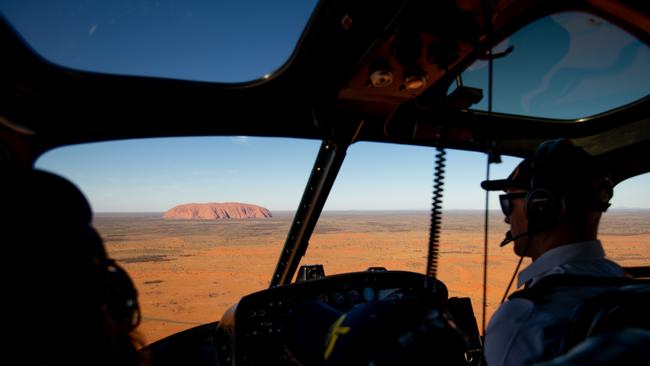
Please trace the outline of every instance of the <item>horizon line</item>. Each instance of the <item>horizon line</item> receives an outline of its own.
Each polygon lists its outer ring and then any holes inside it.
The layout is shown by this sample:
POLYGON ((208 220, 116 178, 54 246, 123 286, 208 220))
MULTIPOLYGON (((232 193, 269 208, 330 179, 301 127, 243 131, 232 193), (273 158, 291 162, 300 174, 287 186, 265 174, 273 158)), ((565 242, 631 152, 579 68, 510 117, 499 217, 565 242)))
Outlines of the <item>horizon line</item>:
MULTIPOLYGON (((430 212, 432 209, 403 209, 333 209, 323 210, 322 213, 347 212, 397 212, 395 211, 404 212, 430 212)), ((94 214, 126 214, 130 213, 135 214, 164 214, 167 210, 163 211, 93 211, 94 214)), ((619 208, 611 208, 606 212, 619 211, 650 211, 650 208, 637 208, 621 207, 619 208)), ((442 209, 443 212, 448 211, 469 211, 484 212, 484 209, 462 208, 450 208, 446 209, 442 209)), ((270 212, 289 213, 296 212, 296 209, 277 209, 279 210, 269 209, 270 212)), ((500 208, 492 208, 487 211, 490 212, 500 212, 500 208)))

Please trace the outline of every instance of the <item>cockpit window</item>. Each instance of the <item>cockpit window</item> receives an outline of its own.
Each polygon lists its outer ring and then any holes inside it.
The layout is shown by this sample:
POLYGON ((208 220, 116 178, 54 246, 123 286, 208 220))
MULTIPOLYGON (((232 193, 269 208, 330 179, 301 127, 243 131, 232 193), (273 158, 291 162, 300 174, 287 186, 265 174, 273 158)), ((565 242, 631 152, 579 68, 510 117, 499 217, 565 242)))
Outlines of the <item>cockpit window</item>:
MULTIPOLYGON (((571 12, 547 16, 521 29, 501 43, 493 52, 506 55, 494 60, 493 89, 493 111, 502 113, 556 119, 577 120, 612 110, 648 96, 650 92, 650 47, 622 29, 599 17, 587 13, 571 12)), ((483 89, 485 97, 474 109, 487 111, 488 70, 487 61, 478 61, 469 67, 462 75, 464 85, 483 89)))
MULTIPOLYGON (((56 173, 75 183, 90 201, 94 214, 93 224, 103 239, 109 254, 128 270, 138 289, 143 318, 141 329, 147 344, 188 328, 215 321, 243 296, 267 288, 286 239, 320 144, 317 140, 239 137, 196 137, 141 139, 66 146, 47 152, 36 162, 36 167, 56 173), (272 217, 264 217, 264 212, 255 210, 248 217, 232 203, 253 204, 269 210, 272 217), (227 203, 229 207, 211 205, 216 203, 227 203), (188 203, 195 207, 177 208, 188 203)), ((363 271, 373 266, 425 274, 436 150, 426 147, 359 142, 351 145, 310 241, 301 265, 322 265, 326 275, 363 271)), ((442 202, 442 215, 438 270, 438 277, 448 286, 451 296, 471 297, 478 318, 480 318, 485 193, 478 184, 486 178, 486 155, 479 153, 447 149, 442 202)), ((616 187, 611 209, 605 214, 601 229, 608 254, 628 267, 642 265, 650 240, 648 222, 650 202, 645 194, 650 173, 624 181, 616 187)), ((518 259, 509 247, 498 247, 508 229, 497 202, 498 192, 492 192, 489 205, 489 273, 488 318, 496 308, 518 259)), ((505 178, 521 159, 503 155, 502 163, 490 166, 491 178, 505 178)), ((341 294, 351 300, 368 294, 360 292, 341 294)))
POLYGON ((316 0, 282 2, 284 6, 268 1, 183 1, 167 0, 87 1, 75 0, 58 1, 26 0, 22 1, 0 1, 0 12, 37 53, 52 62, 70 68, 104 73, 161 77, 190 80, 233 83, 259 79, 279 69, 290 57, 316 5, 316 0))
POLYGON ((188 328, 214 321, 246 294, 267 288, 317 152, 320 141, 289 139, 234 137, 139 139, 67 146, 47 152, 36 162, 36 167, 63 176, 77 185, 88 199, 94 212, 93 225, 102 237, 109 255, 129 272, 138 290, 143 317, 139 328, 147 344, 188 328))
POLYGON ((629 178, 621 182, 614 187, 614 195, 611 201, 612 205, 608 211, 603 214, 599 231, 600 238, 606 246, 608 256, 624 267, 647 266, 650 249, 650 197, 644 193, 650 185, 650 172, 640 175, 629 178))

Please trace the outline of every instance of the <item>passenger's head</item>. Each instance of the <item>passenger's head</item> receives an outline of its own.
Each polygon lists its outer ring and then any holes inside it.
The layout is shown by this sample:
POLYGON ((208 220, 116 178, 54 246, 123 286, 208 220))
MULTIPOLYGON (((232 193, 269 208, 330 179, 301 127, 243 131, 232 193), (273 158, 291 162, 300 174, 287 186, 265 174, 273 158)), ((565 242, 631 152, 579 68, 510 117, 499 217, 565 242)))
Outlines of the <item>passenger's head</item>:
POLYGON ((21 364, 82 364, 105 365, 121 364, 128 365, 138 364, 139 357, 133 331, 140 319, 136 293, 129 276, 108 257, 101 239, 91 224, 91 211, 87 201, 79 190, 67 180, 49 173, 38 171, 10 172, 0 183, 0 221, 2 225, 0 241, 3 245, 2 278, 7 307, 5 314, 8 326, 11 348, 21 364))
POLYGON ((501 207, 506 217, 506 222, 510 224, 513 237, 526 232, 534 234, 515 241, 515 251, 522 256, 523 249, 530 244, 529 256, 536 257, 535 246, 529 240, 539 240, 552 236, 554 243, 563 244, 573 241, 595 239, 601 214, 609 207, 609 201, 613 195, 612 184, 606 171, 596 159, 566 138, 542 143, 532 157, 524 159, 506 179, 481 182, 482 187, 487 190, 502 190, 506 193, 500 196, 501 207))

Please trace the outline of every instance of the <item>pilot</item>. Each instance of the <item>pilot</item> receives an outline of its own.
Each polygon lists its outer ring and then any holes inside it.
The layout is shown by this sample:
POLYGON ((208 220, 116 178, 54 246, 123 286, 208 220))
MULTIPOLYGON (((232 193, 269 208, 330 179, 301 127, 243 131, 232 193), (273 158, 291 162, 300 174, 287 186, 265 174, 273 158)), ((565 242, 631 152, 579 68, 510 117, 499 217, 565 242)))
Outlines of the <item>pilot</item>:
POLYGON ((518 274, 518 287, 526 289, 515 293, 501 305, 490 320, 485 336, 484 354, 489 366, 513 365, 524 365, 549 359, 563 352, 563 339, 567 336, 577 307, 587 299, 592 298, 606 289, 596 283, 603 277, 624 277, 624 270, 617 264, 606 258, 601 242, 596 237, 602 212, 606 211, 613 193, 612 183, 607 174, 593 157, 567 139, 560 139, 541 143, 533 157, 522 161, 507 179, 487 181, 482 182, 481 186, 488 191, 502 190, 506 193, 499 196, 501 207, 510 228, 501 246, 514 241, 514 252, 519 256, 532 258, 532 263, 518 274), (575 286, 556 287, 546 292, 542 300, 530 295, 558 274, 594 279, 590 286, 589 281, 575 286))

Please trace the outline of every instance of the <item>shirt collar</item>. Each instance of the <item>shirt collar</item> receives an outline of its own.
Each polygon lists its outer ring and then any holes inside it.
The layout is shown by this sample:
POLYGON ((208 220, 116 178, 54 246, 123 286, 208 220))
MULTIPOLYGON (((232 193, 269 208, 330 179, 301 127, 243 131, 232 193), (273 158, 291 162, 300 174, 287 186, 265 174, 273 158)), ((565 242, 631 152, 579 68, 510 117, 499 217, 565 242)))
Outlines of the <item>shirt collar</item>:
POLYGON ((563 245, 552 249, 544 253, 518 274, 518 288, 527 282, 534 278, 542 275, 557 266, 571 262, 604 258, 605 253, 601 243, 600 240, 586 241, 563 245))

